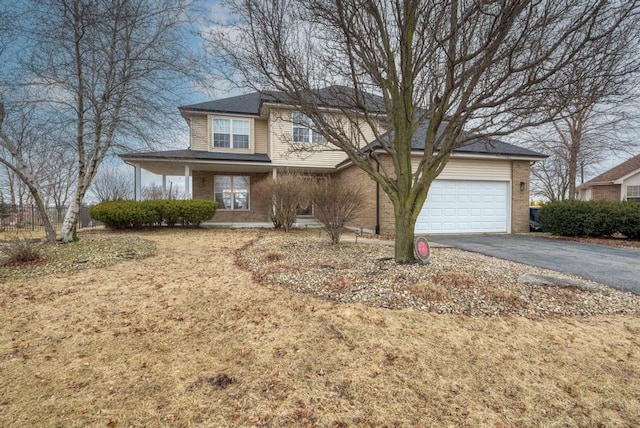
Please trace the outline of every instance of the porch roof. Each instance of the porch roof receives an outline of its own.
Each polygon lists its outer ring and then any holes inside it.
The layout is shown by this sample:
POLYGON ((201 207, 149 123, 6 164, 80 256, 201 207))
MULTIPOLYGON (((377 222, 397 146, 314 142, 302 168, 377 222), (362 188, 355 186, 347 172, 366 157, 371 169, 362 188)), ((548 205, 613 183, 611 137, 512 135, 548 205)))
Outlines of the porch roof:
POLYGON ((185 165, 189 165, 192 170, 212 170, 229 171, 238 170, 240 166, 243 171, 252 172, 270 171, 272 167, 271 160, 267 154, 236 153, 226 153, 202 151, 185 149, 176 150, 130 153, 118 155, 127 163, 140 166, 144 169, 159 175, 183 175, 185 165))
POLYGON ((177 150, 159 151, 122 154, 119 156, 124 160, 162 159, 181 160, 208 160, 254 162, 263 162, 270 163, 271 161, 268 155, 264 154, 234 153, 224 153, 218 152, 200 151, 187 149, 177 150))

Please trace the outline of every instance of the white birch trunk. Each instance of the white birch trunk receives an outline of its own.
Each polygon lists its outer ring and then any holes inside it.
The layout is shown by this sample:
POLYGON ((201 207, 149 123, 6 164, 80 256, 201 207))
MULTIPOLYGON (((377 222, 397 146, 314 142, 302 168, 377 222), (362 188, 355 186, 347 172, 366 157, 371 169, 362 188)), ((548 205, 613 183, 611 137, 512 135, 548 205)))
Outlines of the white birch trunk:
POLYGON ((83 177, 79 177, 79 182, 75 193, 71 203, 65 215, 62 228, 61 236, 62 242, 67 243, 77 240, 76 231, 80 208, 81 208, 82 202, 97 171, 98 165, 92 162, 87 169, 85 174, 83 177))
MULTIPOLYGON (((6 148, 11 154, 14 160, 15 164, 5 160, 1 160, 3 164, 13 171, 28 188, 40 214, 45 228, 47 239, 50 243, 56 243, 56 233, 49 217, 47 209, 41 195, 42 195, 38 182, 19 152, 16 147, 4 132, 0 131, 0 146, 6 148)), ((0 126, 4 118, 4 108, 0 104, 0 126)))

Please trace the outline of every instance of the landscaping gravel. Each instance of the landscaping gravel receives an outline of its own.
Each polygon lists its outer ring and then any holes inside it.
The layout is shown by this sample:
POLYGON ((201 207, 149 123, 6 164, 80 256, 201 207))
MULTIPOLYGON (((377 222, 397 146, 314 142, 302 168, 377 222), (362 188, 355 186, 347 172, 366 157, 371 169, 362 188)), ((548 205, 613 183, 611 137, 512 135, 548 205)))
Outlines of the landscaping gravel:
POLYGON ((552 287, 519 283, 518 278, 524 274, 543 275, 576 280, 570 276, 547 270, 450 248, 433 248, 428 265, 412 264, 400 265, 393 262, 393 246, 374 243, 343 243, 338 246, 331 246, 326 239, 307 233, 275 233, 264 233, 255 241, 237 252, 237 260, 240 265, 250 270, 258 281, 283 287, 322 298, 345 303, 358 303, 392 309, 412 308, 421 311, 491 317, 513 315, 535 318, 554 316, 589 316, 603 314, 640 314, 640 297, 595 283, 581 281, 590 287, 585 291, 574 287, 552 287))

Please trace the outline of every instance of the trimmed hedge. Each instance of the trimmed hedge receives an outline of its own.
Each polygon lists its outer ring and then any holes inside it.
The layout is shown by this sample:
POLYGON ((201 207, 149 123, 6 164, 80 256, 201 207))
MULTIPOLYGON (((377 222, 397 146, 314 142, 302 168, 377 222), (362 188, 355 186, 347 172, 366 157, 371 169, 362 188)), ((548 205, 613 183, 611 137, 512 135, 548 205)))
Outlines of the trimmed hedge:
POLYGON ((633 202, 588 201, 565 201, 563 202, 555 202, 544 205, 538 212, 538 219, 544 231, 563 236, 589 236, 593 237, 610 236, 619 233, 629 238, 634 239, 640 238, 640 204, 633 202))
POLYGON ((196 226, 214 216, 217 209, 217 202, 208 200, 162 200, 128 201, 121 200, 100 203, 90 208, 90 216, 95 220, 102 222, 108 227, 113 229, 140 228, 146 226, 153 226, 165 224, 171 227, 177 224, 196 226))

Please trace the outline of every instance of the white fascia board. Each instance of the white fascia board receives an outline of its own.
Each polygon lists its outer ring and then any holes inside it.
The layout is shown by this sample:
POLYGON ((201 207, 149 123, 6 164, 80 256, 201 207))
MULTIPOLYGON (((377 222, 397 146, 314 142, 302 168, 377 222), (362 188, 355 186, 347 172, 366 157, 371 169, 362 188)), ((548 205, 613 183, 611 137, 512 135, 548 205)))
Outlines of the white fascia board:
POLYGON ((234 165, 246 165, 269 166, 274 166, 274 164, 267 162, 245 161, 231 161, 217 160, 195 159, 183 159, 151 158, 131 158, 120 156, 124 162, 134 165, 137 163, 146 162, 160 162, 177 163, 200 164, 211 164, 234 165))
MULTIPOLYGON (((540 161, 546 158, 546 156, 538 156, 516 155, 493 154, 469 153, 457 153, 455 152, 451 154, 451 158, 462 158, 481 159, 485 160, 489 159, 508 160, 517 160, 540 161)), ((420 157, 424 156, 424 151, 418 150, 413 150, 410 155, 420 157)), ((387 154, 384 150, 380 149, 376 149, 375 153, 380 154, 387 154)))
MULTIPOLYGON (((540 161, 546 158, 545 156, 538 156, 516 155, 506 155, 502 154, 498 155, 489 154, 467 153, 452 153, 451 158, 469 158, 484 159, 513 160, 540 161)), ((423 152, 419 151, 420 152, 412 152, 412 154, 416 154, 423 155, 423 152)))
MULTIPOLYGON (((275 103, 269 102, 264 102, 262 105, 265 107, 280 108, 288 110, 298 110, 300 107, 292 104, 275 103)), ((329 107, 319 106, 318 108, 323 111, 329 112, 340 113, 345 113, 345 109, 342 109, 335 107, 329 107)), ((377 112, 379 113, 373 112, 368 113, 373 117, 383 116, 384 113, 377 112)), ((359 112, 356 110, 350 110, 346 109, 346 110, 351 111, 355 114, 359 112)))
POLYGON ((333 172, 339 170, 334 166, 328 166, 325 164, 321 165, 313 164, 303 164, 281 163, 271 163, 270 165, 276 168, 285 168, 308 169, 320 169, 327 170, 327 172, 333 172))
MULTIPOLYGON (((488 154, 466 153, 452 153, 451 158, 471 159, 488 160, 523 160, 533 162, 542 161, 545 157, 518 155, 496 155, 488 154)), ((424 151, 411 151, 412 156, 421 157, 424 155, 424 151)), ((354 164, 352 162, 348 162, 336 168, 337 170, 341 170, 354 164)), ((388 153, 379 148, 375 153, 384 155, 388 153)))
POLYGON ((177 159, 155 158, 133 158, 121 157, 125 163, 133 165, 139 164, 143 165, 146 162, 177 163, 194 164, 222 165, 231 166, 253 166, 251 167, 259 166, 273 168, 288 168, 322 170, 329 172, 333 172, 338 170, 333 166, 310 164, 275 163, 268 162, 242 161, 209 160, 197 159, 177 159))
POLYGON ((253 118, 260 117, 260 115, 257 115, 245 113, 237 113, 218 111, 214 111, 192 110, 185 109, 180 111, 184 118, 184 113, 187 113, 191 115, 195 115, 218 116, 225 116, 245 118, 253 118))

